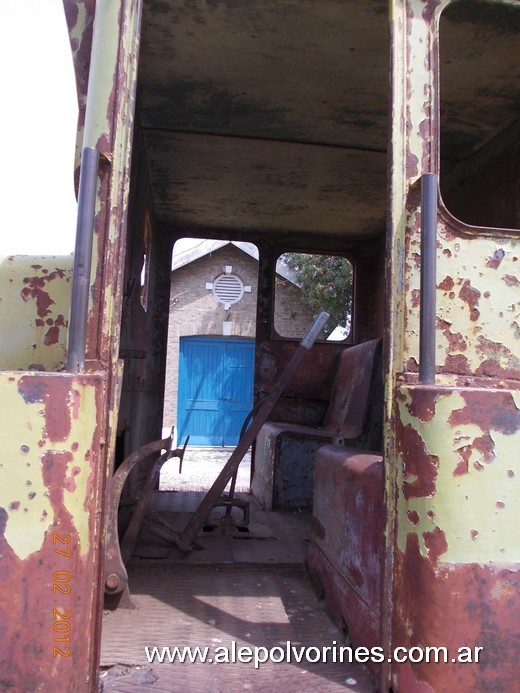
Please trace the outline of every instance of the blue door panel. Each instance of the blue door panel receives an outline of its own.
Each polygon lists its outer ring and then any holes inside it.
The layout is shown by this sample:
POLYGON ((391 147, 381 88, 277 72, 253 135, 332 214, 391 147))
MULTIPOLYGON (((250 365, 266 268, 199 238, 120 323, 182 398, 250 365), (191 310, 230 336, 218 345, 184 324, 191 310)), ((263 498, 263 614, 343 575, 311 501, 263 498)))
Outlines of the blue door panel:
POLYGON ((237 444, 244 420, 252 407, 254 367, 254 340, 226 338, 185 337, 180 339, 178 410, 178 436, 179 442, 190 434, 190 444, 194 445, 223 446, 233 446, 237 444))

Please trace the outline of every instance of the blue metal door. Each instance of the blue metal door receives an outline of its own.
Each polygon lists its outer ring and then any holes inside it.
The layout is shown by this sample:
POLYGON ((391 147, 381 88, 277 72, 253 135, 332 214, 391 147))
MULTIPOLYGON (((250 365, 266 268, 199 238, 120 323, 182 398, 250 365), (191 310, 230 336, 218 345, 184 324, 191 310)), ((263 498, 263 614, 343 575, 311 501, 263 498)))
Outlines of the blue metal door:
POLYGON ((190 445, 225 446, 237 445, 243 421, 252 408, 253 391, 254 341, 246 339, 197 337, 181 337, 180 342, 178 406, 178 440, 183 441, 186 435, 190 435, 190 445))

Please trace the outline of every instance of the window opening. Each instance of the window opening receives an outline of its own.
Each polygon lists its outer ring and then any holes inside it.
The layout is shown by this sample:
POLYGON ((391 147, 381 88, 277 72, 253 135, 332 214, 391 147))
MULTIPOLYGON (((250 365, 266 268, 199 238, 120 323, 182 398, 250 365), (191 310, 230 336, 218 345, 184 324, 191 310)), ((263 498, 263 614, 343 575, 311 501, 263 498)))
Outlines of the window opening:
POLYGON ((284 253, 278 257, 276 268, 274 312, 274 327, 277 334, 283 337, 299 339, 304 335, 313 318, 322 310, 328 311, 331 317, 323 332, 323 339, 334 341, 348 341, 351 335, 352 319, 353 265, 346 257, 320 254, 294 253, 284 253))
POLYGON ((149 280, 150 272, 151 237, 151 224, 148 210, 146 213, 144 231, 144 242, 143 265, 141 275, 141 285, 140 296, 141 304, 146 312, 148 308, 149 280))
POLYGON ((448 6, 441 15, 440 28, 440 145, 441 165, 440 187, 444 203, 451 213, 463 222, 475 226, 510 228, 520 228, 520 207, 518 203, 518 163, 520 159, 520 6, 475 0, 458 0, 448 6))

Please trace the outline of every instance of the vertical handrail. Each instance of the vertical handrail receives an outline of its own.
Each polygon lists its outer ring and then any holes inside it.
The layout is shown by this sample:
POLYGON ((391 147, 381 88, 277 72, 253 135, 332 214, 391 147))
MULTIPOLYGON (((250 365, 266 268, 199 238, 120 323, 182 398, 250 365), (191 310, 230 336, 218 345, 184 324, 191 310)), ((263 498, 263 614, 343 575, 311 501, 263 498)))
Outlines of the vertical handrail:
POLYGON ((436 259, 437 225, 438 181, 436 174, 427 173, 422 175, 421 184, 421 265, 420 288, 420 329, 419 362, 419 382, 423 384, 431 384, 435 383, 436 362, 435 358, 436 340, 436 259))
POLYGON ((95 208, 99 152, 94 147, 84 147, 82 151, 78 199, 78 210, 74 261, 73 278, 67 362, 67 372, 83 372, 85 363, 87 316, 88 308, 95 208))

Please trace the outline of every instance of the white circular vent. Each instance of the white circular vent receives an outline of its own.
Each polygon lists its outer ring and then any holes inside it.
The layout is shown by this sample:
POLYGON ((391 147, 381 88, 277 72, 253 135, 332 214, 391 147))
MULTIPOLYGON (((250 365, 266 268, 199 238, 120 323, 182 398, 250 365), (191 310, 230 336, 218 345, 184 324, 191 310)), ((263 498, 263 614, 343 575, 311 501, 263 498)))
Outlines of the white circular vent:
POLYGON ((213 294, 218 301, 228 306, 237 302, 240 301, 244 293, 244 285, 240 278, 233 274, 222 274, 217 277, 213 283, 213 294))

